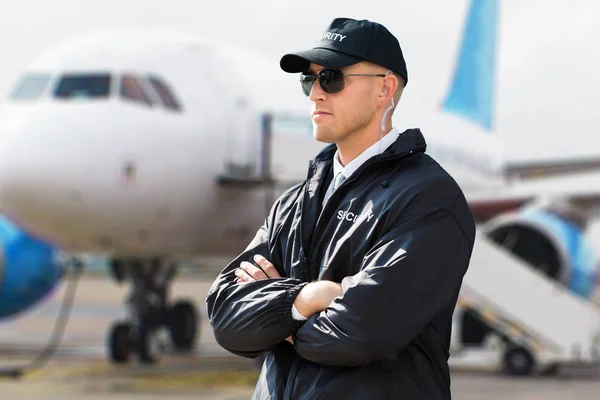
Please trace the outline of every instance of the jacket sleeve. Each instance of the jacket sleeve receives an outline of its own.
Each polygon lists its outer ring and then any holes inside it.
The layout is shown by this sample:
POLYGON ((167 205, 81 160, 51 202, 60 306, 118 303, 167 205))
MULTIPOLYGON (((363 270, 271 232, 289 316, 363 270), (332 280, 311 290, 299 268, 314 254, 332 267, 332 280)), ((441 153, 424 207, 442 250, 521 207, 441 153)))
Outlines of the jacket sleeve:
POLYGON ((438 211, 398 223, 380 239, 364 257, 361 272, 342 280, 343 295, 335 299, 327 309, 310 317, 293 337, 297 353, 302 357, 313 362, 326 365, 349 366, 363 365, 373 361, 394 358, 418 335, 435 316, 454 303, 468 265, 472 248, 471 231, 466 237, 453 215, 448 211, 438 211))
POLYGON ((307 283, 297 279, 285 278, 283 266, 275 265, 282 277, 238 284, 235 272, 242 261, 251 261, 254 254, 260 254, 270 260, 269 241, 269 221, 274 213, 272 209, 271 215, 258 231, 246 250, 229 264, 219 275, 211 287, 206 299, 207 315, 216 339, 220 346, 237 355, 253 358, 281 342, 298 329, 300 322, 292 318, 292 306, 297 294, 307 283))

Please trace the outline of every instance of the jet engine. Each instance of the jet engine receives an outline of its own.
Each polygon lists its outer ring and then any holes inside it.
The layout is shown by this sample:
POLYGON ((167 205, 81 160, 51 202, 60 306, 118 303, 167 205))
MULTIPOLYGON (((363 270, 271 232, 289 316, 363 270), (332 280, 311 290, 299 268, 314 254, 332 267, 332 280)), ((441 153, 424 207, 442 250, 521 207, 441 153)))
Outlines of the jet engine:
POLYGON ((27 310, 48 296, 61 280, 62 275, 62 269, 57 256, 57 250, 47 243, 23 231, 3 215, 0 215, 0 319, 17 315, 27 310))
MULTIPOLYGON (((518 211, 500 215, 477 229, 483 230, 489 238, 551 279, 560 282, 578 296, 589 298, 594 294, 597 270, 596 257, 585 235, 587 224, 587 217, 574 206, 564 202, 526 207, 518 211)), ((464 310, 461 323, 461 342, 465 345, 480 346, 491 330, 469 310, 464 310)))

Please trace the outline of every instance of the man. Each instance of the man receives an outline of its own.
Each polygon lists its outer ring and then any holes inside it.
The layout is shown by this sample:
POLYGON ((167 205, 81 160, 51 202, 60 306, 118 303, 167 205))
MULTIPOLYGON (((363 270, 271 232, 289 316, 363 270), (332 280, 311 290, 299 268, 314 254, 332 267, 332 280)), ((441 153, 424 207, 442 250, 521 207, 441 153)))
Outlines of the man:
POLYGON ((285 55, 279 63, 285 72, 301 73, 301 87, 313 104, 312 116, 315 140, 331 143, 312 160, 306 181, 289 189, 277 200, 265 222, 245 251, 224 269, 214 283, 207 297, 208 316, 218 343, 233 354, 252 358, 267 353, 253 399, 451 399, 448 361, 452 316, 471 254, 475 232, 474 220, 458 184, 425 152, 425 140, 417 128, 400 133, 391 126, 391 113, 409 79, 399 42, 385 27, 375 22, 338 18, 331 23, 318 44, 311 50, 285 55))

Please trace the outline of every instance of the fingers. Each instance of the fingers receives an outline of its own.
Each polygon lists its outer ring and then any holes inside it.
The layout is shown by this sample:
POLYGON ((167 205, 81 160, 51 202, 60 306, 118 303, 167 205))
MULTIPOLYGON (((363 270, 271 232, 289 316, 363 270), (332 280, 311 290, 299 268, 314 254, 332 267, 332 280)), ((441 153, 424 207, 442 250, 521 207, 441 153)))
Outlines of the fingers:
POLYGON ((255 255, 253 258, 256 263, 260 266, 260 268, 253 264, 245 261, 241 263, 239 268, 235 272, 236 277, 238 278, 237 283, 249 282, 271 278, 277 278, 281 277, 276 268, 266 259, 260 255, 255 255))
POLYGON ((268 279, 267 275, 259 268, 249 262, 244 261, 240 264, 240 268, 238 270, 243 272, 247 275, 238 275, 236 270, 236 276, 241 279, 247 280, 246 276, 250 276, 250 280, 261 280, 268 279))
POLYGON ((237 278, 237 283, 250 282, 252 282, 256 280, 250 275, 241 267, 235 270, 235 274, 238 279, 237 278))
POLYGON ((261 268, 267 276, 269 278, 277 278, 281 277, 277 270, 272 263, 262 256, 258 254, 254 256, 254 260, 261 268))

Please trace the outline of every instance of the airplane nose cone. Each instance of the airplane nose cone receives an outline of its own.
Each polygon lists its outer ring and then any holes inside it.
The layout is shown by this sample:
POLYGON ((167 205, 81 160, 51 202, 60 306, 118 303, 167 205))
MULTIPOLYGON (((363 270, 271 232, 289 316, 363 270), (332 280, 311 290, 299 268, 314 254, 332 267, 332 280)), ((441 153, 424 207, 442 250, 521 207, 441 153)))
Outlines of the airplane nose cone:
POLYGON ((0 116, 0 201, 14 203, 32 200, 39 206, 41 201, 50 201, 39 194, 43 193, 52 193, 54 188, 64 189, 68 185, 74 184, 73 177, 85 177, 85 171, 81 171, 82 165, 90 169, 89 156, 105 150, 110 143, 107 135, 94 134, 103 131, 104 127, 96 126, 106 118, 108 110, 103 107, 92 108, 89 104, 77 105, 70 105, 47 103, 42 103, 32 106, 11 106, 4 109, 0 116))
POLYGON ((106 188, 113 189, 119 182, 118 167, 122 165, 121 152, 122 145, 130 144, 122 133, 131 131, 128 120, 122 117, 116 103, 62 102, 54 103, 49 101, 27 106, 11 106, 0 115, 0 210, 28 231, 45 240, 63 247, 78 244, 91 228, 97 229, 97 211, 106 199, 106 188), (116 129, 114 121, 119 121, 116 129))
POLYGON ((35 129, 43 129, 34 121, 35 115, 24 108, 12 107, 0 114, 0 210, 11 215, 20 214, 22 210, 33 206, 27 203, 41 194, 40 188, 49 184, 47 173, 40 168, 46 160, 48 155, 43 153, 48 150, 47 143, 40 141, 39 133, 35 129))
POLYGON ((11 107, 0 114, 0 210, 21 224, 26 229, 44 237, 43 232, 52 231, 52 227, 72 216, 64 208, 64 201, 75 193, 87 174, 82 169, 86 152, 86 138, 85 121, 80 120, 78 113, 48 104, 43 104, 29 107, 11 107))

